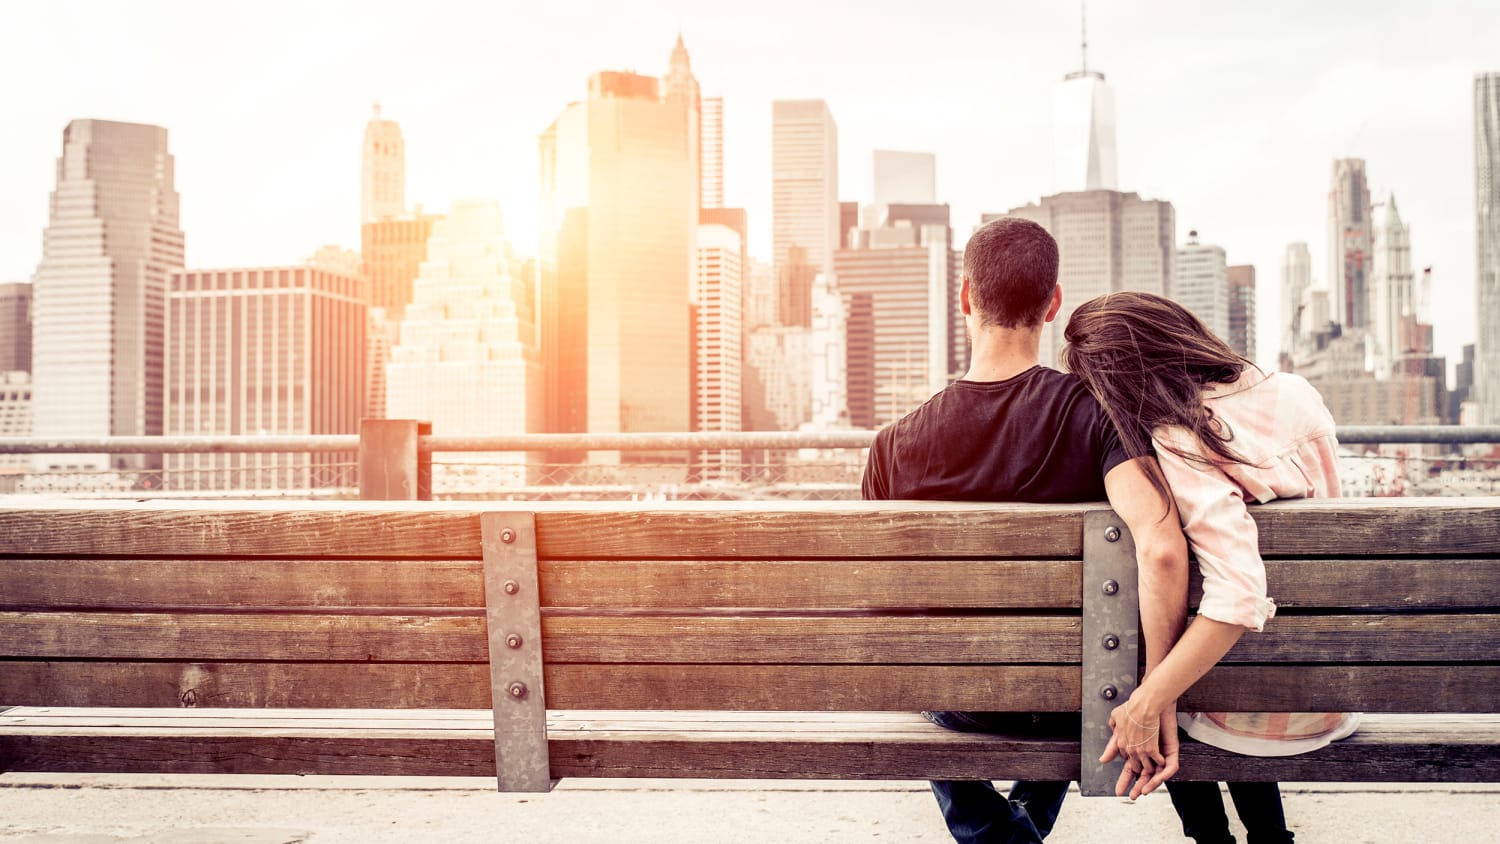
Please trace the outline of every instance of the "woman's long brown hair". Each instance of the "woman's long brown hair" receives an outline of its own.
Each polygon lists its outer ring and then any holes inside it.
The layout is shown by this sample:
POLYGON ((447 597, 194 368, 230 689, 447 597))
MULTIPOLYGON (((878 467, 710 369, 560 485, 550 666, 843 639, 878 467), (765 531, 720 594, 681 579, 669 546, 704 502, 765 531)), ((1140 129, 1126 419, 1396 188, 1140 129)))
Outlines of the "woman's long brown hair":
MULTIPOLYGON (((1229 446, 1234 434, 1204 403, 1201 395, 1209 384, 1235 382, 1252 362, 1232 350, 1187 309, 1164 297, 1138 292, 1104 294, 1082 304, 1074 312, 1065 329, 1064 366, 1083 381, 1116 426, 1127 454, 1133 458, 1153 455, 1151 433, 1158 426, 1181 426, 1197 437, 1208 454, 1201 456, 1171 449, 1188 460, 1206 464, 1216 457, 1228 462, 1248 463, 1229 446)), ((1170 492, 1155 466, 1148 476, 1156 490, 1170 501, 1170 492)))

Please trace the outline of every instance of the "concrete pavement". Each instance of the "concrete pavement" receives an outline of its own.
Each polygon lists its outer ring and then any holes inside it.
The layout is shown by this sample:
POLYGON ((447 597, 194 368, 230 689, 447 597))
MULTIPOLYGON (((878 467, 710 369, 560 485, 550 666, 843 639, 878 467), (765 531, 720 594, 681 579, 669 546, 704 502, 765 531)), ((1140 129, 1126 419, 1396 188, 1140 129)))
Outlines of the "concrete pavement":
MULTIPOLYGON (((839 783, 760 781, 635 780, 565 780, 547 795, 498 794, 489 780, 461 778, 85 775, 0 774, 0 841, 40 844, 118 844, 123 841, 163 844, 365 844, 372 842, 609 842, 615 844, 674 842, 944 842, 949 840, 925 784, 905 782, 839 783)), ((1300 844, 1397 844, 1435 842, 1500 842, 1500 786, 1342 786, 1286 784, 1286 812, 1300 844)), ((1165 793, 1137 801, 1070 796, 1049 844, 1185 841, 1165 793)))

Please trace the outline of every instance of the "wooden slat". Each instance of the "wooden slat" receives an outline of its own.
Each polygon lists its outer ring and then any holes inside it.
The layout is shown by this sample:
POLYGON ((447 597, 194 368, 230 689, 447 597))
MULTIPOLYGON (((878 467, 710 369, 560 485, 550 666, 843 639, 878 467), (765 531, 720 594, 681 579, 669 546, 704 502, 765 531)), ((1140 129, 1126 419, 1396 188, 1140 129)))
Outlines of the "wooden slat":
POLYGON ((548 667, 545 676, 549 709, 730 709, 825 711, 909 711, 932 710, 1079 711, 1080 673, 1076 666, 810 666, 660 665, 656 666, 564 665, 548 667))
POLYGON ((1343 662, 1370 663, 1500 661, 1500 615, 1473 614, 1465 615, 1429 614, 1412 615, 1360 614, 1316 616, 1282 615, 1268 621, 1262 634, 1246 633, 1221 662, 1343 662))
MULTIPOLYGON (((1500 559, 1410 558, 1384 558, 1376 559, 1269 559, 1265 561, 1268 591, 1280 607, 1287 609, 1334 607, 1391 610, 1455 609, 1500 607, 1500 559)), ((1202 577, 1194 565, 1190 578, 1190 604, 1196 607, 1202 596, 1202 577)))
POLYGON ((587 662, 610 663, 738 663, 835 664, 1078 663, 1080 656, 1080 619, 1075 616, 913 616, 863 617, 654 617, 636 618, 551 616, 543 619, 544 650, 548 664, 587 662))
POLYGON ((0 612, 0 655, 44 659, 83 658, 124 660, 166 658, 189 661, 250 660, 486 662, 489 657, 483 617, 474 616, 375 616, 343 615, 205 614, 53 612, 46 613, 0 612))
MULTIPOLYGON (((1079 669, 1060 666, 782 666, 670 665, 622 666, 577 664, 545 667, 546 704, 555 709, 735 709, 829 711, 918 711, 923 709, 1077 711, 1079 698, 1079 669)), ((396 708, 487 709, 490 705, 488 666, 481 664, 407 664, 76 662, 0 661, 0 705, 159 707, 396 708)))
MULTIPOLYGON (((667 559, 844 558, 853 540, 890 558, 1077 557, 1081 552, 1081 518, 1090 505, 973 504, 940 502, 700 502, 633 506, 616 502, 527 502, 523 505, 486 502, 483 510, 535 510, 542 558, 599 559, 663 558, 667 559)), ((40 504, 0 508, 0 556, 82 556, 479 558, 478 510, 471 505, 424 502, 191 502, 149 501, 40 504)))
MULTIPOLYGON (((1072 616, 904 616, 883 617, 558 617, 542 619, 543 642, 548 663, 588 662, 785 663, 803 664, 878 663, 1077 662, 1079 658, 1079 619, 1072 616)), ((63 612, 0 612, 0 656, 48 659, 80 658, 126 660, 168 657, 179 660, 487 662, 489 654, 484 619, 468 616, 109 613, 63 612)))
POLYGON ((180 707, 370 708, 379 709, 488 709, 491 705, 488 665, 482 664, 400 663, 269 663, 97 662, 0 661, 0 705, 69 706, 180 707))
POLYGON ((1178 704, 1183 710, 1250 711, 1348 711, 1414 713, 1492 713, 1497 705, 1496 690, 1500 688, 1500 665, 1411 665, 1396 667, 1380 665, 1318 666, 1256 666, 1222 665, 1214 668, 1183 695, 1178 704))
POLYGON ((1350 737, 1313 752, 1289 757, 1254 757, 1235 754, 1195 742, 1183 743, 1178 779, 1222 781, 1437 782, 1459 783, 1500 781, 1500 716, 1418 716, 1366 716, 1359 729, 1350 737))
POLYGON ((554 560, 541 562, 543 605, 566 607, 743 608, 758 607, 819 609, 905 607, 926 608, 1079 608, 1082 566, 1076 561, 998 560, 860 560, 848 555, 845 559, 728 561, 706 560, 554 560))
POLYGON ((387 608, 484 607, 483 584, 478 561, 440 560, 257 559, 235 558, 198 560, 159 558, 135 559, 19 559, 5 560, 0 566, 0 609, 31 608, 94 608, 123 610, 249 608, 320 609, 374 607, 387 608))
MULTIPOLYGON (((838 727, 817 721, 745 722, 691 718, 655 726, 613 722, 595 714, 581 730, 553 730, 548 737, 553 776, 892 779, 1009 779, 1029 776, 1063 779, 1076 778, 1079 748, 1076 739, 951 733, 908 714, 885 719, 851 715, 838 727)), ((142 724, 110 728, 49 725, 33 728, 0 726, 0 755, 14 771, 452 775, 479 776, 493 774, 493 744, 485 729, 415 729, 402 722, 392 727, 282 726, 175 728, 173 736, 154 735, 142 724)), ((1184 745, 1179 779, 1365 782, 1492 782, 1500 780, 1500 717, 1435 718, 1430 716, 1370 716, 1356 735, 1315 752, 1293 757, 1256 758, 1230 754, 1192 741, 1184 745)))
POLYGON ((431 510, 412 508, 322 507, 306 502, 253 506, 246 502, 171 502, 151 501, 124 508, 98 502, 30 508, 0 508, 0 554, 18 555, 147 557, 160 556, 203 557, 285 557, 480 558, 479 514, 471 510, 431 510))
POLYGON ((540 554, 544 558, 626 559, 652 557, 671 559, 823 558, 846 559, 851 545, 874 550, 873 556, 892 558, 1008 557, 1080 557, 1082 550, 1081 528, 1084 505, 986 505, 905 501, 901 502, 825 502, 783 510, 750 506, 638 511, 623 516, 615 512, 537 512, 540 554))
POLYGON ((1398 556, 1441 557, 1500 553, 1500 498, 1349 498, 1286 500, 1252 507, 1250 511, 1258 526, 1261 551, 1266 556, 1299 557, 1335 555, 1353 557, 1398 556))

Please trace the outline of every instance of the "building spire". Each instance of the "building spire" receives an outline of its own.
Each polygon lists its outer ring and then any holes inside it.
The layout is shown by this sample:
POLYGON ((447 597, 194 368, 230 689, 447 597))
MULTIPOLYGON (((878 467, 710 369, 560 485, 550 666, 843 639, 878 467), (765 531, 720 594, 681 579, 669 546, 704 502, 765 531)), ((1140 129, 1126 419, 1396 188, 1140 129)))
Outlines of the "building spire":
POLYGON ((1086 14, 1086 0, 1081 0, 1081 35, 1082 71, 1087 72, 1087 37, 1086 14))

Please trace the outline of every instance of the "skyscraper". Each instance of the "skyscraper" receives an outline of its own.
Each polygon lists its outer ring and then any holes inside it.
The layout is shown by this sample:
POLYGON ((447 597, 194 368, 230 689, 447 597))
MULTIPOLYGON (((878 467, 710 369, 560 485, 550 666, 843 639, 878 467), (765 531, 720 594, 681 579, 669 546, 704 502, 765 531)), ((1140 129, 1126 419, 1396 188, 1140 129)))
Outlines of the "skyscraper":
POLYGON ((1081 70, 1068 73, 1054 91, 1054 191, 1058 193, 1092 190, 1116 190, 1117 184, 1114 98, 1102 72, 1089 70, 1087 64, 1086 18, 1083 27, 1081 70))
POLYGON ((781 290, 792 303, 783 302, 783 323, 805 327, 811 322, 811 288, 815 274, 831 269, 833 252, 839 244, 837 129, 825 100, 779 100, 772 103, 772 216, 774 260, 781 290))
POLYGON ((1021 217, 1042 225, 1058 240, 1060 257, 1059 280, 1064 292, 1063 305, 1056 319, 1044 326, 1040 351, 1042 364, 1056 366, 1066 323, 1076 305, 1103 293, 1132 290, 1172 296, 1176 256, 1174 207, 1167 201, 1142 199, 1135 193, 1101 190, 1060 194, 1042 198, 1040 202, 1013 209, 1003 215, 985 215, 984 222, 999 216, 1021 217))
POLYGON ((1195 314, 1220 339, 1229 341, 1229 288, 1225 250, 1220 246, 1200 243, 1198 234, 1196 230, 1189 232, 1187 243, 1176 252, 1176 270, 1171 289, 1171 298, 1195 314))
POLYGON ((932 153, 882 150, 875 150, 873 154, 874 180, 874 201, 877 206, 887 206, 895 204, 918 204, 931 205, 936 203, 936 156, 932 153))
MULTIPOLYGON (((33 284, 34 428, 56 438, 160 434, 162 430, 164 319, 168 274, 183 265, 184 237, 178 226, 178 196, 174 187, 174 160, 168 149, 166 128, 88 119, 72 121, 65 129, 41 260, 33 284)), ((103 466, 111 462, 102 455, 49 455, 38 458, 39 466, 103 466)), ((146 465, 154 461, 116 456, 114 466, 146 465)))
POLYGON ((1331 294, 1332 319, 1343 327, 1345 336, 1360 335, 1368 325, 1370 317, 1368 278, 1372 253, 1373 230, 1371 218, 1371 198, 1368 186, 1365 161, 1361 158, 1334 159, 1328 205, 1329 271, 1327 279, 1331 294))
MULTIPOLYGON (((310 265, 285 267, 174 271, 167 311, 166 434, 180 436, 227 435, 231 436, 357 434, 362 416, 367 316, 362 279, 353 274, 310 265)), ((281 454, 186 454, 166 457, 167 486, 192 489, 306 489, 313 485, 312 471, 335 460, 335 455, 281 454)))
MULTIPOLYGON (((541 431, 543 415, 543 387, 533 281, 529 275, 510 267, 498 203, 490 200, 461 200, 454 202, 447 216, 433 223, 428 252, 400 325, 399 340, 391 349, 387 372, 387 412, 390 418, 431 420, 433 434, 467 436, 518 434, 541 431)), ((509 452, 465 457, 466 467, 451 468, 433 481, 486 490, 494 484, 516 485, 527 481, 524 453, 509 452)))
POLYGON ((384 308, 393 319, 399 320, 404 308, 412 299, 413 283, 427 254, 427 246, 435 220, 441 219, 441 215, 423 214, 419 207, 415 213, 393 215, 365 223, 361 227, 361 257, 364 274, 368 281, 367 293, 370 307, 384 308))
POLYGON ((1476 286, 1477 323, 1474 386, 1481 424, 1500 424, 1500 72, 1476 74, 1474 85, 1476 286))
POLYGON ((689 302, 695 258, 693 244, 699 217, 697 169, 691 153, 689 111, 659 96, 657 79, 630 73, 604 72, 592 76, 587 99, 569 105, 540 138, 544 220, 541 255, 544 354, 548 392, 548 430, 603 433, 689 430, 692 382, 689 302))
POLYGON ((700 207, 708 210, 724 207, 724 102, 722 97, 704 97, 702 103, 700 129, 700 207))
POLYGON ((1370 349, 1377 378, 1387 378, 1392 375, 1397 360, 1412 349, 1407 349, 1406 319, 1416 317, 1414 277, 1412 272, 1409 229, 1400 216, 1394 194, 1385 205, 1384 219, 1374 233, 1373 256, 1373 271, 1370 277, 1370 349))
POLYGON ((362 164, 362 204, 361 223, 367 223, 387 217, 400 216, 405 210, 405 170, 404 143, 399 123, 382 119, 380 105, 376 104, 364 134, 362 164))
POLYGON ((1311 285, 1311 261, 1310 252, 1305 242, 1293 242, 1285 247, 1282 265, 1279 334, 1280 338, 1279 367, 1285 371, 1292 371, 1295 361, 1301 356, 1305 341, 1320 326, 1314 323, 1314 317, 1307 307, 1307 300, 1311 285))
MULTIPOLYGON (((692 429, 698 431, 733 432, 742 429, 743 315, 743 246, 739 232, 723 224, 700 224, 697 234, 696 255, 697 262, 692 300, 693 327, 694 413, 692 429)), ((699 453, 702 477, 726 479, 731 466, 734 476, 738 477, 739 452, 726 450, 699 453)))
POLYGON ((886 225, 861 231, 858 245, 834 253, 835 281, 846 305, 846 383, 849 424, 859 428, 878 428, 906 414, 946 386, 949 381, 951 314, 949 283, 952 261, 947 226, 935 224, 916 226, 910 224, 886 225))
POLYGON ((1253 362, 1256 358, 1256 292, 1255 269, 1253 265, 1236 265, 1227 267, 1229 295, 1229 326, 1226 340, 1234 351, 1253 362))
POLYGON ((20 282, 0 284, 0 373, 16 371, 32 372, 32 333, 31 314, 32 284, 20 282))

